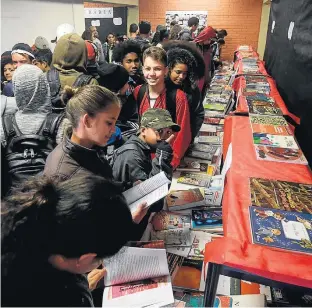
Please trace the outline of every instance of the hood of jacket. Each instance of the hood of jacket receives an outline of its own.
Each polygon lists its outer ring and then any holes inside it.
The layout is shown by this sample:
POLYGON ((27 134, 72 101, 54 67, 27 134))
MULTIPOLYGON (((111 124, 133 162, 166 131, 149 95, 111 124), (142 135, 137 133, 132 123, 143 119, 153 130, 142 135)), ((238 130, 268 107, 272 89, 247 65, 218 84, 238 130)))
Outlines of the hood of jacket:
POLYGON ((78 34, 73 33, 62 36, 57 43, 53 53, 53 57, 52 62, 53 66, 60 71, 64 72, 68 71, 73 70, 84 73, 87 73, 87 50, 85 42, 78 34))

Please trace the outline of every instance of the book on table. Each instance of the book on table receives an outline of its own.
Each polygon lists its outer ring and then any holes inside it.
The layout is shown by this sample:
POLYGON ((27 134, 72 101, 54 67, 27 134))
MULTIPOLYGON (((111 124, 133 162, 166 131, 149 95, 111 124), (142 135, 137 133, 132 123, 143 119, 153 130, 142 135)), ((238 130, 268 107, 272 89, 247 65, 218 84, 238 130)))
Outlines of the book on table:
MULTIPOLYGON (((283 116, 273 116, 255 115, 250 115, 249 118, 252 125, 254 124, 263 125, 284 126, 289 126, 289 125, 283 116)), ((257 132, 256 130, 255 132, 257 132)))
POLYGON ((251 227, 251 231, 253 243, 287 250, 311 254, 312 252, 312 215, 303 213, 294 212, 250 206, 249 208, 251 227))
POLYGON ((206 174, 204 174, 196 172, 192 173, 183 171, 184 172, 181 172, 180 176, 177 181, 179 183, 197 186, 203 187, 207 187, 208 189, 212 177, 206 174))
POLYGON ((168 188, 171 182, 166 176, 164 172, 161 172, 156 175, 133 187, 124 192, 123 193, 123 197, 124 196, 129 207, 131 212, 134 212, 141 203, 146 202, 148 207, 158 201, 165 197, 168 193, 169 189, 168 188))
POLYGON ((297 164, 308 165, 308 162, 305 157, 301 150, 302 149, 294 149, 286 148, 274 147, 258 145, 254 145, 254 146, 256 153, 257 160, 268 161, 278 162, 289 163, 297 164))
POLYGON ((174 213, 166 211, 160 211, 153 216, 151 220, 151 223, 155 231, 169 230, 171 229, 190 228, 191 226, 191 220, 190 216, 186 215, 182 215, 176 212, 174 213))
POLYGON ((199 230, 203 229, 208 230, 211 232, 221 232, 223 231, 222 216, 222 209, 220 208, 211 208, 207 209, 192 209, 191 226, 191 228, 195 230, 199 230))
POLYGON ((211 162, 213 161, 196 158, 190 157, 184 157, 177 169, 177 171, 198 172, 206 173, 207 174, 211 176, 212 176, 216 173, 217 169, 217 165, 211 162))
POLYGON ((104 277, 104 283, 105 287, 103 297, 103 307, 127 307, 131 306, 133 307, 153 305, 158 305, 160 306, 170 304, 174 302, 166 252, 163 242, 133 242, 124 247, 115 255, 109 258, 103 259, 103 265, 107 271, 104 277))
POLYGON ((183 246, 190 247, 192 243, 191 240, 190 228, 189 227, 185 227, 183 228, 171 229, 158 231, 152 230, 151 233, 151 239, 154 240, 162 240, 165 244, 166 248, 169 247, 177 246, 181 247, 183 246))
POLYGON ((284 135, 273 135, 265 133, 253 133, 253 141, 255 145, 260 145, 273 147, 284 148, 294 149, 298 150, 299 148, 297 143, 293 136, 284 135))
POLYGON ((267 208, 278 209, 288 211, 295 211, 301 213, 305 213, 312 214, 312 184, 299 183, 284 181, 273 180, 258 178, 250 178, 251 205, 267 208))

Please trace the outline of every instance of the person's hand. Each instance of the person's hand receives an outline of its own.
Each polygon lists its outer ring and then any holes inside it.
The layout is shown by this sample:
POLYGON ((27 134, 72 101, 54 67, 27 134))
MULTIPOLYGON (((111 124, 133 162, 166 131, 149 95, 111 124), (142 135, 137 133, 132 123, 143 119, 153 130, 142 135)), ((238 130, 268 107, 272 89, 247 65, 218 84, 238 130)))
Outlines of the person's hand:
POLYGON ((93 269, 87 276, 88 281, 89 285, 89 288, 92 292, 95 288, 96 289, 98 283, 104 276, 106 272, 105 268, 101 268, 103 269, 93 269))
POLYGON ((142 203, 141 203, 133 213, 132 211, 132 217, 133 221, 138 225, 145 216, 148 210, 148 207, 146 202, 142 203))
POLYGON ((137 181, 133 183, 133 187, 143 182, 140 180, 137 181))

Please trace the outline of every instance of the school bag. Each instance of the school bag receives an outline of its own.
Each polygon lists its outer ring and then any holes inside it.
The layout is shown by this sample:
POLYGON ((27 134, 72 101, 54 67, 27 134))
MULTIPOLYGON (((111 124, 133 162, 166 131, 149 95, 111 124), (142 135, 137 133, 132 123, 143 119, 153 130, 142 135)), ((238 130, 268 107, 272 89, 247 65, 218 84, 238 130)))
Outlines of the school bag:
MULTIPOLYGON (((60 113, 64 111, 65 110, 65 106, 61 100, 61 85, 58 70, 52 67, 47 73, 46 76, 50 87, 52 110, 55 113, 60 113)), ((91 75, 81 74, 80 74, 75 81, 73 85, 73 87, 81 87, 90 83, 93 77, 91 75)))
POLYGON ((49 113, 46 117, 41 126, 36 134, 23 134, 20 130, 16 122, 15 114, 9 114, 3 115, 2 122, 6 143, 3 149, 5 153, 5 158, 7 162, 8 174, 7 172, 8 179, 1 179, 8 181, 10 187, 15 186, 22 181, 28 179, 29 177, 41 174, 44 169, 47 157, 56 146, 56 137, 58 129, 65 114, 49 113))

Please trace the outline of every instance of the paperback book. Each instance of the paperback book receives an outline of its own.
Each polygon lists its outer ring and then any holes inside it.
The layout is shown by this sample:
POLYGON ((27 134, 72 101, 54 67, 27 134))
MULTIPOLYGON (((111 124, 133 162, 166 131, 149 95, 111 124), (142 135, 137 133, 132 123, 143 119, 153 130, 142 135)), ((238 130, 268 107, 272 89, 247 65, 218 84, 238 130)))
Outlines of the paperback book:
POLYGON ((204 122, 203 122, 204 124, 217 125, 224 125, 224 119, 220 118, 208 117, 207 116, 204 118, 204 122))
POLYGON ((216 170, 216 165, 212 164, 212 162, 208 160, 204 160, 197 158, 188 157, 184 157, 177 169, 177 171, 196 172, 201 172, 209 175, 212 176, 215 174, 216 170))
POLYGON ((249 113, 255 114, 268 115, 282 115, 282 113, 280 109, 276 107, 268 106, 266 106, 258 104, 253 103, 248 106, 249 108, 249 113))
POLYGON ((223 231, 222 218, 222 209, 220 208, 211 208, 207 209, 194 209, 192 210, 191 223, 191 228, 195 230, 199 230, 203 229, 208 230, 211 232, 216 231, 222 232, 223 231))
POLYGON ((265 125, 282 126, 288 126, 288 124, 284 117, 282 116, 272 116, 254 115, 250 115, 249 117, 251 124, 265 125))
POLYGON ((186 215, 182 215, 177 213, 173 213, 165 211, 160 211, 154 215, 151 221, 154 230, 157 231, 186 228, 190 228, 191 224, 191 221, 190 216, 186 215))
POLYGON ((181 172, 180 177, 179 177, 177 182, 179 183, 197 186, 203 187, 207 187, 208 188, 211 181, 211 176, 210 176, 206 174, 198 173, 181 172))
POLYGON ((152 230, 151 233, 151 239, 156 241, 160 240, 164 241, 166 247, 179 246, 185 246, 190 247, 192 243, 191 240, 190 230, 187 226, 183 228, 177 229, 172 229, 160 231, 156 231, 152 230))
POLYGON ((291 212, 281 210, 264 208, 251 206, 249 208, 253 243, 293 251, 301 252, 311 254, 312 252, 312 215, 303 213, 291 212))
POLYGON ((292 136, 293 134, 289 126, 283 125, 279 125, 261 124, 257 124, 251 123, 252 130, 254 134, 266 134, 271 135, 288 136, 292 136))
POLYGON ((258 160, 267 161, 280 162, 297 164, 308 165, 308 163, 305 157, 300 149, 291 149, 275 147, 257 145, 253 146, 255 147, 256 155, 258 160))
POLYGON ((312 214, 312 184, 296 183, 292 182, 272 180, 257 178, 250 178, 250 182, 251 200, 252 205, 272 209, 278 209, 288 211, 295 211, 301 213, 301 212, 305 213, 312 214))

